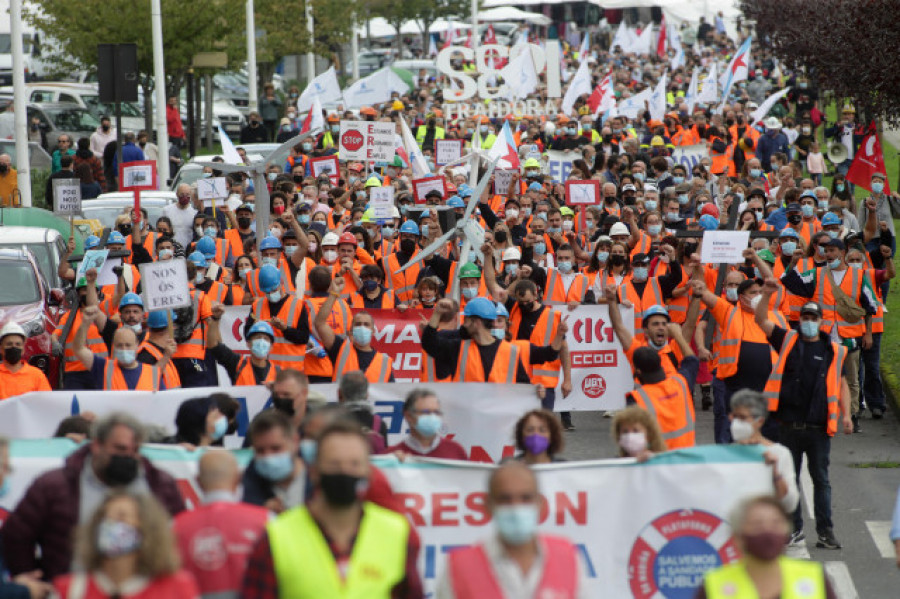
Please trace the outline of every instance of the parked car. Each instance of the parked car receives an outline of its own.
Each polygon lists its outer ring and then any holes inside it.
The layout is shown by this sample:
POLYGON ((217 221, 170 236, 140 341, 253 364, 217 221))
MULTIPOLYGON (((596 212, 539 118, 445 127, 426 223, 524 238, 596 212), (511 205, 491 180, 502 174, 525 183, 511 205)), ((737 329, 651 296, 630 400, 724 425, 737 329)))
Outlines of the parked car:
MULTIPOLYGON (((68 82, 33 82, 26 84, 27 101, 33 104, 60 103, 77 105, 90 111, 92 115, 98 119, 105 115, 115 120, 115 104, 100 102, 97 84, 87 83, 83 84, 68 82)), ((122 128, 124 132, 137 132, 145 128, 145 122, 143 112, 137 103, 121 102, 122 128)), ((0 87, 0 94, 12 93, 12 86, 0 87)))
MULTIPOLYGON (((19 249, 26 248, 34 258, 42 275, 51 288, 61 288, 63 284, 57 272, 62 256, 66 249, 67 241, 58 230, 50 228, 34 226, 5 226, 0 226, 0 249, 19 249)), ((0 288, 6 284, 0 277, 0 288)))
MULTIPOLYGON (((98 198, 82 201, 82 216, 86 219, 95 219, 100 221, 104 228, 112 228, 117 217, 127 209, 134 206, 134 192, 112 192, 101 194, 98 198)), ((149 222, 151 226, 155 225, 157 219, 161 216, 165 206, 176 201, 176 194, 172 191, 142 191, 141 196, 141 207, 147 210, 149 222)))
POLYGON ((67 134, 74 140, 85 136, 89 136, 99 127, 99 120, 86 109, 72 104, 54 103, 56 104, 29 104, 27 108, 27 116, 30 123, 32 118, 37 118, 45 136, 45 149, 56 149, 58 137, 63 134, 67 134))
MULTIPOLYGON (((36 142, 29 142, 29 167, 33 170, 50 170, 52 165, 52 160, 51 155, 36 142)), ((0 154, 6 154, 10 155, 12 164, 17 165, 17 156, 15 144, 15 140, 10 140, 0 140, 0 154)))
MULTIPOLYGON (((356 56, 359 63, 359 76, 364 77, 373 73, 388 64, 391 60, 393 52, 391 49, 379 49, 375 50, 362 51, 356 56)), ((351 77, 353 73, 353 59, 347 61, 344 70, 344 74, 351 77)))

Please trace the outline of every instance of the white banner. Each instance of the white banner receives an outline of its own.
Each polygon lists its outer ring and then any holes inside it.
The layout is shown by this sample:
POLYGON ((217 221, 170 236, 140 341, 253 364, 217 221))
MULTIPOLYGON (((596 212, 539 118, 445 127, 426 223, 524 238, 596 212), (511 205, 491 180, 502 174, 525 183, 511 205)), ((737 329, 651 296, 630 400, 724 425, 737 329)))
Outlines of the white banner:
MULTIPOLYGON (((568 315, 567 323, 569 330, 566 337, 572 364, 572 393, 566 398, 562 398, 562 393, 557 390, 554 410, 559 411, 602 410, 617 410, 625 407, 625 394, 634 389, 633 373, 611 325, 607 305, 578 306, 573 312, 561 307, 562 316, 568 315)), ((625 324, 630 330, 633 326, 633 309, 619 306, 625 324)))
POLYGON ((355 108, 370 105, 374 105, 386 102, 390 100, 392 92, 405 93, 409 91, 409 86, 391 69, 387 67, 377 71, 366 77, 360 79, 344 90, 343 97, 346 108, 355 108))
POLYGON ((556 150, 550 150, 546 152, 548 159, 545 169, 545 173, 550 175, 553 182, 558 183, 564 182, 568 177, 572 169, 572 165, 573 161, 582 155, 578 152, 568 152, 556 150))
MULTIPOLYGON (((228 392, 241 406, 237 419, 237 434, 225 438, 226 447, 240 447, 250 422, 259 411, 270 406, 270 392, 264 386, 214 387, 170 390, 156 393, 137 391, 76 391, 36 392, 0 401, 0 435, 21 439, 38 439, 51 437, 62 419, 87 410, 99 415, 119 410, 126 410, 144 423, 162 427, 171 434, 175 433, 174 424, 177 408, 185 400, 218 392, 228 392)), ((406 396, 411 390, 425 386, 434 391, 441 400, 445 423, 444 431, 465 448, 471 459, 479 461, 497 461, 514 453, 513 431, 515 423, 523 413, 541 406, 531 385, 502 385, 474 383, 443 383, 423 385, 416 383, 370 384, 369 401, 388 429, 388 444, 393 445, 401 441, 409 431, 403 417, 403 406, 406 396)), ((337 384, 317 384, 310 386, 332 401, 337 401, 337 384)))
POLYGON ((705 143, 701 143, 696 145, 686 146, 676 146, 672 152, 672 157, 674 164, 683 166, 686 170, 688 178, 691 178, 694 168, 699 164, 701 159, 710 157, 705 143))

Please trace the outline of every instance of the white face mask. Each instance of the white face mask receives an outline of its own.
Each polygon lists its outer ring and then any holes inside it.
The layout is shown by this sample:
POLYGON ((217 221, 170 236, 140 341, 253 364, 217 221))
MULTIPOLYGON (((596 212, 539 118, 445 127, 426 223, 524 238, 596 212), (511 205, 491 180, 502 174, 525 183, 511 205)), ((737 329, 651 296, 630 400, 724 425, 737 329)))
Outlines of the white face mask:
POLYGON ((751 308, 755 309, 760 302, 762 298, 762 294, 758 294, 752 298, 749 303, 750 303, 751 308))
POLYGON ((323 261, 329 264, 333 264, 337 260, 338 254, 336 250, 325 250, 323 253, 323 261))
POLYGON ((647 443, 646 434, 643 432, 629 432, 623 433, 619 436, 619 445, 628 455, 633 457, 647 449, 647 443))
POLYGON ((754 432, 754 428, 752 424, 743 420, 734 417, 730 424, 730 431, 735 442, 743 442, 753 436, 754 432))

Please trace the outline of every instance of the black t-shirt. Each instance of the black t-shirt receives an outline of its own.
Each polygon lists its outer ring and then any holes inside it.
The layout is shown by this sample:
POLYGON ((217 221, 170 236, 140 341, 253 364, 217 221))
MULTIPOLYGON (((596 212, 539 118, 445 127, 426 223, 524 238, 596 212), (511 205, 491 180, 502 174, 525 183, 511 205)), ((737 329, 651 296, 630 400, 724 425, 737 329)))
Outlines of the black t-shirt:
MULTIPOLYGON (((520 308, 521 320, 518 330, 514 332, 514 340, 530 340, 533 331, 543 311, 548 307, 541 304, 540 309, 526 312, 520 308)), ((513 298, 508 298, 506 304, 507 311, 511 314, 516 302, 513 298)))
MULTIPOLYGON (((786 359, 783 375, 778 409, 775 417, 781 421, 823 425, 827 424, 827 393, 826 380, 831 351, 829 343, 821 336, 815 341, 798 340, 791 352, 786 359)), ((777 352, 781 350, 787 330, 776 326, 769 337, 770 344, 777 352)))

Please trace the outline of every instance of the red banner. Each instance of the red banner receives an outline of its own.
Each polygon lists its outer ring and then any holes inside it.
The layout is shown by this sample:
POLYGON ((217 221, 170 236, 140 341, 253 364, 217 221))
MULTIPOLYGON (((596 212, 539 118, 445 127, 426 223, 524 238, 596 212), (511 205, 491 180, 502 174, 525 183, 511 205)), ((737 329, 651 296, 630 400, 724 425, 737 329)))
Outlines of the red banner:
POLYGON ((421 331, 421 325, 431 317, 431 310, 409 309, 402 311, 396 310, 366 310, 374 318, 376 330, 372 344, 373 348, 390 356, 392 360, 392 364, 395 380, 401 382, 418 381, 422 364, 421 331))

